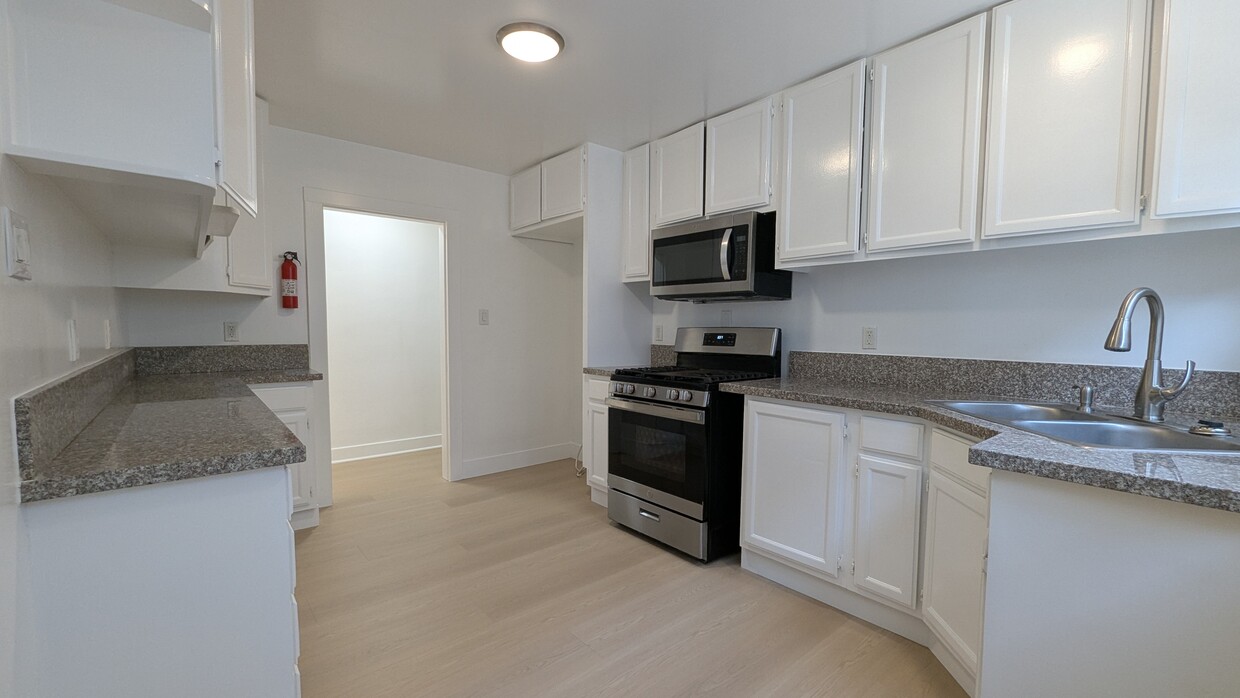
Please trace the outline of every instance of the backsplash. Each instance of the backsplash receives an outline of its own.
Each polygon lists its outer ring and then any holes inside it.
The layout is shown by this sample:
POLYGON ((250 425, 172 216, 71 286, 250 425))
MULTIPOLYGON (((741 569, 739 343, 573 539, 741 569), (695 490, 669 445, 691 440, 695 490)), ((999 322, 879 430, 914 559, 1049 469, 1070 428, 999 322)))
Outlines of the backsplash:
POLYGON ((669 366, 676 364, 676 354, 673 345, 651 344, 651 366, 669 366))
MULTIPOLYGON (((975 395, 979 394, 1041 401, 1076 402, 1078 393, 1074 386, 1089 385, 1095 387, 1095 400, 1098 405, 1122 409, 1132 408, 1142 369, 1135 367, 883 355, 793 351, 789 353, 788 372, 789 377, 818 378, 840 386, 882 387, 919 393, 975 395)), ((1198 371, 1182 395, 1167 405, 1167 412, 1194 418, 1240 418, 1240 372, 1198 371)), ((1163 369, 1164 384, 1176 386, 1183 377, 1183 369, 1163 369)))

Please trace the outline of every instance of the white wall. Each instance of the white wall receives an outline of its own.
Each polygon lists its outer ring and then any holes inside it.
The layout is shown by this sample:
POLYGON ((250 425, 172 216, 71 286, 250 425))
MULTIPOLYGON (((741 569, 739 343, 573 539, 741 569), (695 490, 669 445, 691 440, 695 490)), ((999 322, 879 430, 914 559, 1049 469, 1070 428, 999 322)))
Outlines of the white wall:
POLYGON ((441 432, 441 365, 444 321, 439 224, 334 210, 324 211, 326 299, 329 354, 332 461, 384 455, 440 445, 441 432))
POLYGON ((19 477, 13 438, 12 398, 105 356, 104 322, 118 327, 115 292, 110 288, 111 247, 47 178, 27 175, 8 158, 0 158, 0 201, 27 219, 31 237, 33 281, 25 282, 0 277, 0 551, 0 695, 19 695, 14 683, 19 659, 33 653, 38 643, 27 619, 18 611, 29 607, 23 586, 28 563, 23 513, 15 502, 19 477), (82 355, 78 362, 69 362, 67 326, 70 319, 75 320, 82 355))
POLYGON ((670 344, 676 327, 719 324, 723 308, 733 311, 733 325, 771 325, 785 329, 785 349, 860 353, 862 326, 877 326, 879 354, 1103 364, 1138 366, 1144 361, 1148 311, 1138 309, 1131 354, 1107 353, 1102 346, 1124 294, 1137 286, 1150 286, 1160 293, 1166 305, 1164 365, 1172 369, 1193 358, 1202 370, 1240 370, 1240 230, 1224 230, 837 265, 795 275, 792 301, 698 305, 656 301, 654 325, 663 324, 670 344))

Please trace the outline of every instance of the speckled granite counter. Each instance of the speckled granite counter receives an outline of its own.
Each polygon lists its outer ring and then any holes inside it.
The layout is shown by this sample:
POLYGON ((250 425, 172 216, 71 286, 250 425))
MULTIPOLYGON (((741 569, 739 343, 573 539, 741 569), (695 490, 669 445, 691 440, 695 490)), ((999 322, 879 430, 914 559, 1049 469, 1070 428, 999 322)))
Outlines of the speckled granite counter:
POLYGON ((1005 399, 997 396, 920 394, 880 388, 844 387, 816 378, 785 378, 724 384, 722 388, 725 392, 919 418, 983 440, 969 450, 969 461, 977 465, 1240 513, 1240 455, 1205 455, 1079 447, 950 411, 925 402, 932 399, 1005 399))
POLYGON ((305 459, 305 447, 247 386, 251 385, 320 380, 322 375, 306 368, 267 368, 249 371, 133 376, 133 354, 131 350, 18 399, 17 423, 22 503, 296 463, 305 459), (108 378, 106 395, 83 425, 72 407, 86 396, 99 400, 103 376, 108 378))

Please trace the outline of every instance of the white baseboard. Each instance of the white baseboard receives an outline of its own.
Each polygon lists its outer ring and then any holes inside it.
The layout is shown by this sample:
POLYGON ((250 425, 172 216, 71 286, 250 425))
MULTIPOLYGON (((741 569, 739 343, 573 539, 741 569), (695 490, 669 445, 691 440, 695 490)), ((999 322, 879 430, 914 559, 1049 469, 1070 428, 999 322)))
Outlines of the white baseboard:
POLYGON ((742 549, 742 568, 828 605, 922 645, 929 646, 933 638, 929 629, 920 618, 898 610, 747 549, 742 549))
POLYGON ((608 491, 599 489, 592 486, 589 488, 592 502, 605 508, 608 506, 608 491))
POLYGON ((453 470, 453 480, 466 479, 563 459, 574 458, 579 448, 577 443, 563 443, 550 446, 473 459, 464 460, 459 468, 453 470))
POLYGON ((293 512, 290 518, 290 525, 295 530, 301 530, 307 528, 316 527, 319 523, 319 509, 317 506, 293 512))
POLYGON ((332 447, 332 464, 338 463, 438 448, 442 445, 442 436, 438 434, 348 446, 332 447))

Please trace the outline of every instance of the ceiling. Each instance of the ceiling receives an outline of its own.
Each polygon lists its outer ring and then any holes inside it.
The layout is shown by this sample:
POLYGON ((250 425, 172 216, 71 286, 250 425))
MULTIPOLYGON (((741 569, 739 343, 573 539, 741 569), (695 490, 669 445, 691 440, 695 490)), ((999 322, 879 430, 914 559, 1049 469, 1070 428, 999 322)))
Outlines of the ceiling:
POLYGON ((506 174, 510 174, 587 141, 622 150, 633 147, 984 9, 991 0, 410 0, 255 0, 257 87, 270 104, 272 124, 506 174), (558 29, 567 44, 561 56, 543 64, 522 64, 503 53, 494 39, 497 29, 512 21, 539 21, 558 29))

